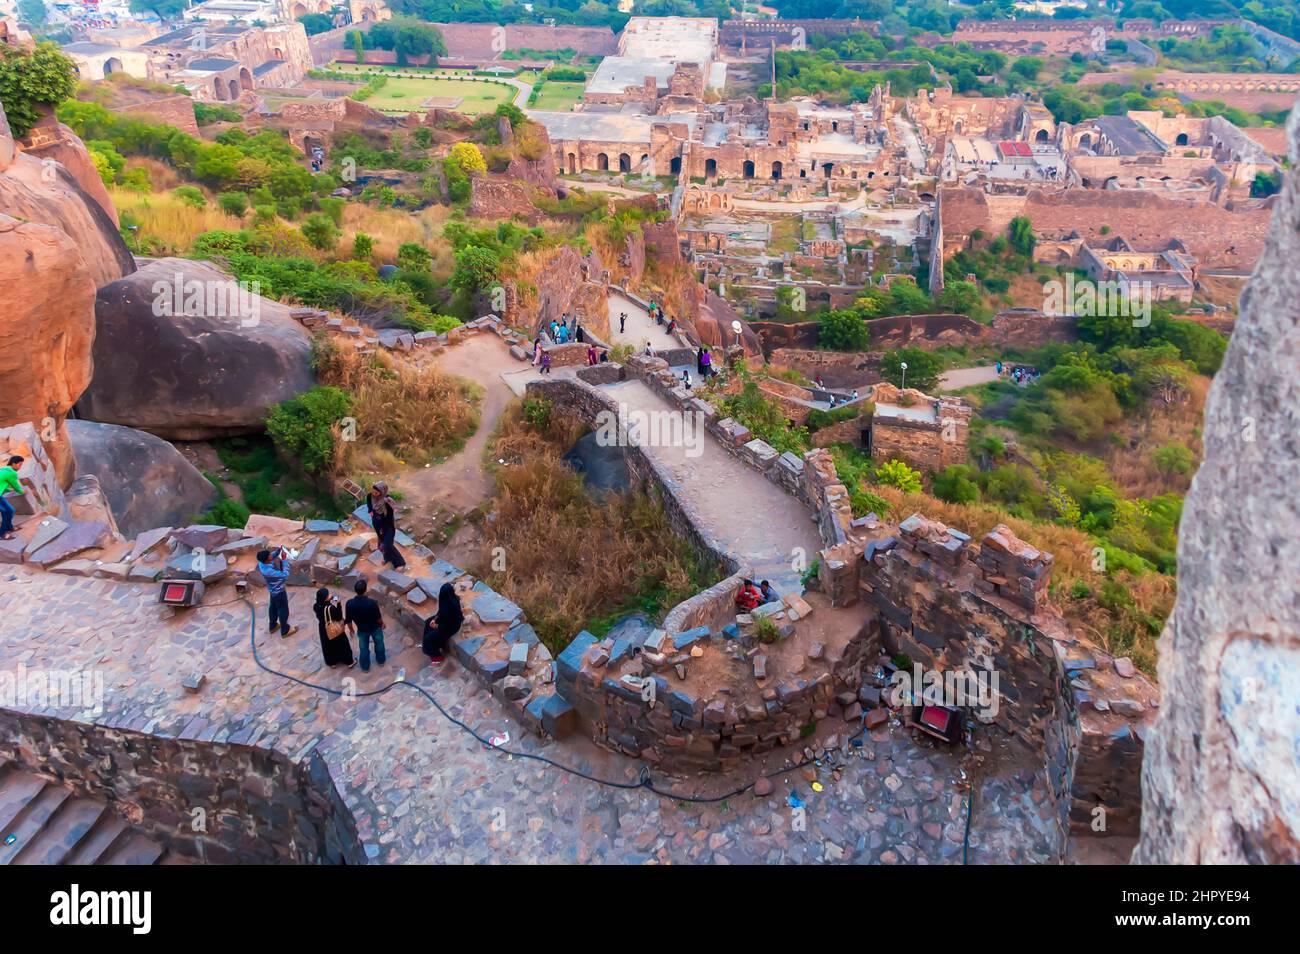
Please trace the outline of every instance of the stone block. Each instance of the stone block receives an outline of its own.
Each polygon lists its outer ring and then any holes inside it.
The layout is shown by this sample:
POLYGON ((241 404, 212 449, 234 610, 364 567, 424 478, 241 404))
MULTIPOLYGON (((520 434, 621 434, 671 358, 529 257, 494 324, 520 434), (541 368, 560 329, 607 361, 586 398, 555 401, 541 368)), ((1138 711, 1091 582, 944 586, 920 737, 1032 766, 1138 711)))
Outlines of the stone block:
POLYGON ((530 648, 528 643, 520 641, 511 645, 509 657, 509 671, 512 676, 520 676, 526 671, 530 648))
POLYGON ((192 550, 201 549, 209 553, 214 552, 216 548, 228 542, 230 537, 231 530, 225 526, 215 525, 192 525, 172 532, 172 538, 176 540, 178 544, 192 550))

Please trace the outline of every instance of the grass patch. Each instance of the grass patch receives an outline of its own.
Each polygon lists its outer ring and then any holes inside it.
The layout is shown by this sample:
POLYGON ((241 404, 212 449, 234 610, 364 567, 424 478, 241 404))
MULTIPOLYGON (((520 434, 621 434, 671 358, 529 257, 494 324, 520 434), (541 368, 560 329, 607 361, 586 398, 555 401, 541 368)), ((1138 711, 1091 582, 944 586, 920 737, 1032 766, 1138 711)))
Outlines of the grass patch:
MULTIPOLYGON (((341 515, 339 505, 327 494, 323 494, 312 484, 292 474, 279 457, 271 440, 260 435, 216 440, 213 445, 227 473, 221 478, 239 486, 243 500, 242 508, 252 513, 292 518, 315 517, 332 519, 341 515)), ((243 511, 237 502, 227 498, 223 495, 210 517, 215 522, 231 525, 243 511)))
POLYGON ((580 476, 560 459, 584 428, 534 401, 528 410, 517 401, 502 416, 491 454, 508 462, 495 468, 496 495, 490 506, 495 518, 487 527, 489 542, 485 554, 498 545, 505 550, 505 570, 494 570, 488 557, 470 571, 521 606, 543 642, 556 654, 584 627, 598 636, 629 612, 641 611, 657 619, 672 606, 723 578, 721 567, 704 563, 670 525, 662 507, 646 493, 636 491, 597 497, 588 492, 580 476))

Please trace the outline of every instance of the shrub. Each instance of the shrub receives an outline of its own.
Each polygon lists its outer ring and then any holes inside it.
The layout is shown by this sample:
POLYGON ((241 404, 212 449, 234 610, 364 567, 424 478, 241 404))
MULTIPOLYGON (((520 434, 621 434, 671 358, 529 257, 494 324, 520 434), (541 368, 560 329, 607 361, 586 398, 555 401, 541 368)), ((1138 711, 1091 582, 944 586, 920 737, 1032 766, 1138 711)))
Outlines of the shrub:
POLYGON ((877 468, 875 473, 876 479, 879 483, 896 488, 905 492, 920 492, 922 487, 921 474, 902 461, 892 460, 883 463, 877 468))
POLYGON ((1160 472, 1167 476, 1191 474, 1195 458, 1189 448, 1177 441, 1162 445, 1153 452, 1153 461, 1160 472))
POLYGON ((977 484, 970 477, 970 468, 966 465, 950 465, 933 479, 933 494, 946 502, 963 504, 976 502, 981 498, 977 484))
POLYGON ((37 44, 33 50, 26 51, 6 46, 0 48, 0 101, 3 105, 14 139, 25 137, 39 119, 44 108, 59 104, 70 97, 76 88, 76 66, 53 42, 44 41, 37 44))
POLYGON ((352 399, 346 392, 334 387, 316 386, 299 396, 271 407, 266 423, 267 432, 284 459, 295 461, 308 474, 326 476, 336 472, 337 439, 343 419, 351 415, 352 399))
POLYGON ((186 205, 196 209, 203 209, 206 205, 206 198, 203 193, 198 187, 191 185, 183 185, 173 189, 173 194, 182 202, 186 205))
POLYGON ((865 351, 869 341, 869 333, 866 325, 857 312, 848 309, 824 311, 817 316, 820 327, 819 346, 826 349, 844 351, 865 351))
POLYGON ((339 238, 339 231, 336 225, 326 214, 316 213, 306 219, 301 229, 303 235, 312 246, 318 250, 327 251, 334 248, 339 238))
POLYGON ((929 393, 937 387, 943 366, 942 360, 932 353, 918 348, 903 348, 886 352, 882 357, 880 364, 880 372, 886 381, 898 387, 905 386, 929 393), (907 366, 905 373, 902 366, 905 362, 907 366))
POLYGON ((373 257, 373 239, 367 234, 358 232, 354 235, 352 251, 351 257, 356 260, 365 261, 373 257))
POLYGON ((224 192, 218 195, 218 205, 222 211, 237 218, 242 218, 249 208, 249 198, 247 194, 240 192, 224 192))
POLYGON ((478 146, 469 142, 459 142, 451 147, 448 159, 470 175, 486 173, 487 169, 486 162, 478 146))

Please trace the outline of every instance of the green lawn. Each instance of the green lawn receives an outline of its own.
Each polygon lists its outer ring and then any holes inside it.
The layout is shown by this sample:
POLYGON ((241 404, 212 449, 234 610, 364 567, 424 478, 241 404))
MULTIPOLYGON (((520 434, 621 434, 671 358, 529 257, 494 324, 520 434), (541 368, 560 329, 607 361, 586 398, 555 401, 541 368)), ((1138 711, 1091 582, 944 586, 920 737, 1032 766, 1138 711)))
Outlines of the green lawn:
POLYGON ((581 101, 585 84, 580 82, 559 82, 547 81, 541 88, 536 101, 531 108, 540 110, 567 111, 575 104, 581 101))
MULTIPOLYGON (((365 101, 367 105, 384 112, 406 112, 422 110, 424 102, 432 97, 460 99, 461 103, 455 107, 458 111, 472 116, 493 111, 501 103, 511 101, 516 93, 514 88, 497 82, 469 79, 414 78, 403 76, 389 76, 386 84, 365 101)), ((374 68, 340 63, 333 67, 343 72, 356 72, 364 76, 374 68)), ((393 72, 385 68, 382 72, 393 72)))

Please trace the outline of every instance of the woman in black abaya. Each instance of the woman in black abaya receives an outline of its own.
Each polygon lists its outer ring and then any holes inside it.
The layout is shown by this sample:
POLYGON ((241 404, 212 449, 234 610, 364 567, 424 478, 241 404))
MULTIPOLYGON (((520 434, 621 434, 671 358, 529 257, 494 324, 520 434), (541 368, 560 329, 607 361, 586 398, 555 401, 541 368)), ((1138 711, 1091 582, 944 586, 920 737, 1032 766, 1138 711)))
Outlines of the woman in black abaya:
POLYGON ((462 605, 453 585, 449 582, 443 584, 439 591, 437 612, 426 620, 422 640, 422 651, 429 656, 432 664, 440 664, 443 660, 446 647, 449 641, 460 629, 464 620, 462 605))

